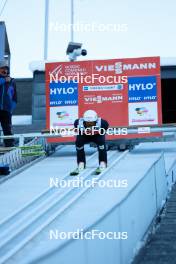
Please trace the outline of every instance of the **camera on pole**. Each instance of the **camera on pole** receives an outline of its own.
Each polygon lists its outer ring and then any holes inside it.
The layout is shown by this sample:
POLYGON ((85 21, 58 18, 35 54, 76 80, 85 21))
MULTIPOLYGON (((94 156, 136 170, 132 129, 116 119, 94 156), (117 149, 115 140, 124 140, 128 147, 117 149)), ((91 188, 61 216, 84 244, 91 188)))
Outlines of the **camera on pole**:
POLYGON ((76 61, 78 56, 86 56, 87 54, 87 50, 83 49, 82 48, 82 43, 69 42, 66 52, 66 53, 68 56, 70 61, 76 61))

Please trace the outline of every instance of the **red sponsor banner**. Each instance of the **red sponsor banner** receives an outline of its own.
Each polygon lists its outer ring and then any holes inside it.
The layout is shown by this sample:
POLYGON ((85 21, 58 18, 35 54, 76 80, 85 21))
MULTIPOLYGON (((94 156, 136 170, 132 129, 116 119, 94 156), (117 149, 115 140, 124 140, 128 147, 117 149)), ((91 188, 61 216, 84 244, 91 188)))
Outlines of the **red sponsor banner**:
MULTIPOLYGON (((161 96, 160 67, 160 57, 147 57, 143 58, 116 59, 106 60, 101 60, 73 62, 46 63, 46 112, 47 128, 55 127, 62 128, 72 128, 75 119, 81 117, 86 110, 90 109, 96 111, 100 117, 107 120, 111 127, 118 127, 125 128, 133 126, 139 127, 143 126, 162 125, 161 96)), ((134 138, 154 136, 158 136, 161 134, 155 133, 141 133, 133 135, 126 135, 121 133, 114 136, 107 136, 107 139, 134 138)), ((49 141, 70 142, 74 141, 74 137, 61 137, 63 138, 51 139, 49 141)))

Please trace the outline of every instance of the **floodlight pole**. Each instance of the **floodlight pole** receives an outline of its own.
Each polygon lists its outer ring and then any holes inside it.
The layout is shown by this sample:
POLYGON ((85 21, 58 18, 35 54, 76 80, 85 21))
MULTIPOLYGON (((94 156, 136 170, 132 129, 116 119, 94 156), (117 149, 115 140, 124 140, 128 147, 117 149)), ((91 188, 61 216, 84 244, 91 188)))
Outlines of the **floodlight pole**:
POLYGON ((44 60, 47 60, 48 58, 48 31, 49 15, 49 0, 45 0, 45 22, 44 37, 44 60))
POLYGON ((74 0, 71 0, 71 42, 74 42, 74 0))

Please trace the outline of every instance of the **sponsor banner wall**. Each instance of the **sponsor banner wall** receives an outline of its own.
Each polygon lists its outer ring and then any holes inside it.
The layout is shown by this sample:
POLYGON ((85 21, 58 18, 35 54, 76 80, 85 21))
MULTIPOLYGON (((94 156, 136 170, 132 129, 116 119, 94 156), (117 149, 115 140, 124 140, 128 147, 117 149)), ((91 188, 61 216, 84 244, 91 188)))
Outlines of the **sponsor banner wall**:
MULTIPOLYGON (((111 127, 147 126, 148 125, 162 125, 161 98, 160 67, 160 57, 147 57, 145 58, 116 59, 108 60, 80 61, 81 62, 69 62, 47 63, 46 66, 46 112, 47 128, 56 127, 65 128, 72 128, 75 119, 81 117, 86 110, 91 109, 96 111, 98 115, 107 120, 111 127)), ((160 134, 152 133, 154 134, 137 134, 132 136, 124 135, 108 136, 107 139, 127 138, 155 136, 160 134)), ((65 138, 49 139, 52 141, 74 141, 74 137, 63 137, 65 138)))

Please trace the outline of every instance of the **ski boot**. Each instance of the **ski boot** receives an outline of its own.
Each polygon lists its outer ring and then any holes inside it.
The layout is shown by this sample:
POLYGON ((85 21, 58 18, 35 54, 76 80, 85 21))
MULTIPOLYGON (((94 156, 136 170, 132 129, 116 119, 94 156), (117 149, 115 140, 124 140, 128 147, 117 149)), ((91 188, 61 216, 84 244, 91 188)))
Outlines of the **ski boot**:
POLYGON ((107 166, 105 162, 100 162, 100 166, 96 169, 95 174, 98 175, 102 173, 107 167, 107 166))
POLYGON ((70 173, 70 176, 76 176, 80 174, 85 168, 85 166, 84 162, 80 162, 78 165, 78 166, 75 170, 70 173))

